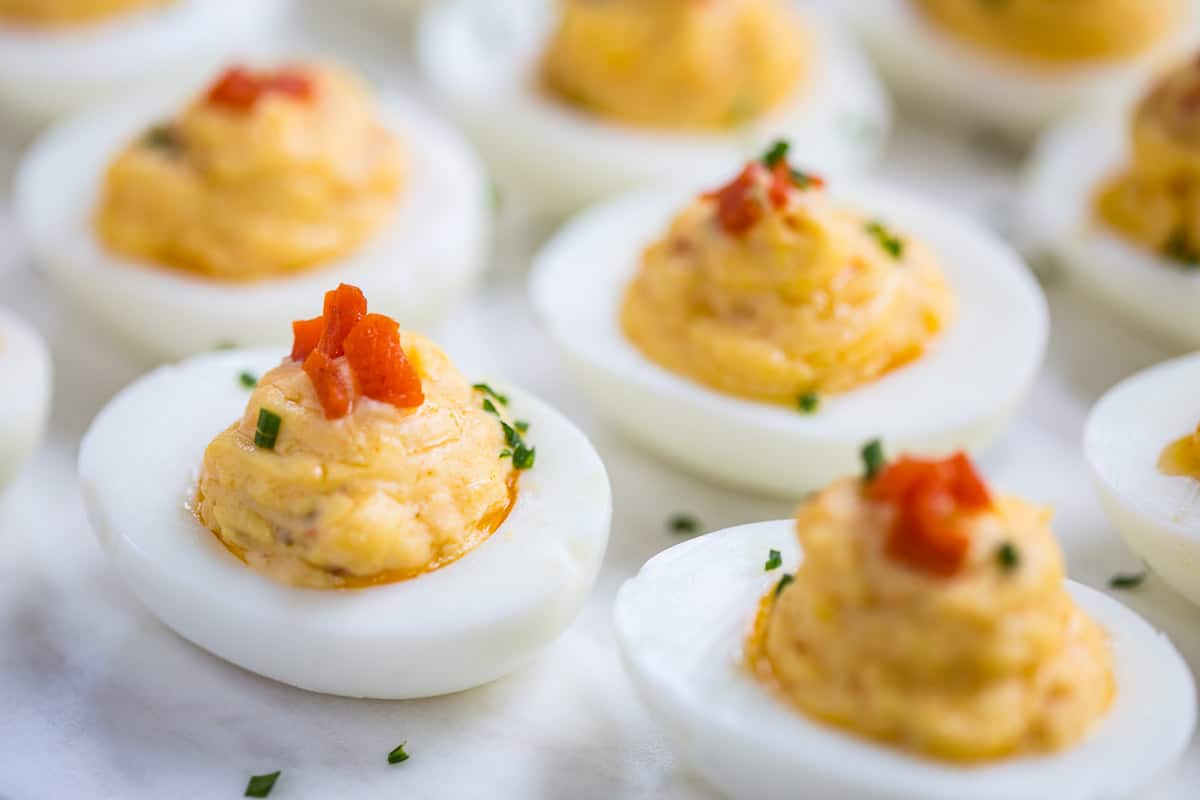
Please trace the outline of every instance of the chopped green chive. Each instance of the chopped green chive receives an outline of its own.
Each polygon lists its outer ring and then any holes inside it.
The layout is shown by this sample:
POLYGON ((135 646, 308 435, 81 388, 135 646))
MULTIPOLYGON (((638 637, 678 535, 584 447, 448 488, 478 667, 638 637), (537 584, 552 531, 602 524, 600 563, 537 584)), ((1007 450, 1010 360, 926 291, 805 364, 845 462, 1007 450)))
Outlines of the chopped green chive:
POLYGON ((777 599, 783 590, 794 581, 794 576, 789 573, 785 573, 780 579, 776 585, 773 597, 777 599))
POLYGON ((484 398, 482 408, 487 412, 499 416, 499 412, 497 407, 491 400, 490 398, 484 398))
POLYGON ((669 519, 668 526, 671 532, 682 534, 690 534, 697 533, 701 528, 701 524, 698 519, 690 515, 684 514, 676 514, 669 519))
POLYGON ((239 382, 244 388, 251 389, 256 388, 259 379, 253 374, 247 371, 242 371, 239 376, 239 382))
POLYGON ((507 448, 500 451, 499 458, 502 459, 510 457, 513 455, 513 451, 507 448))
POLYGON ((1020 566, 1020 554, 1015 545, 1010 542, 1005 542, 996 549, 996 559, 998 564, 1003 571, 1010 573, 1015 571, 1020 566))
POLYGON ((497 392, 485 383, 478 383, 473 385, 473 389, 489 395, 502 405, 507 405, 509 401, 508 397, 497 392))
POLYGON ((818 408, 820 403, 820 399, 818 394, 814 392, 809 392, 802 395, 798 398, 798 407, 801 412, 807 414, 814 413, 818 408))
POLYGON ((263 449, 271 450, 275 447, 281 424, 280 416, 265 408, 261 408, 258 417, 254 441, 256 446, 263 449))
POLYGON ((881 248, 896 260, 903 258, 905 243, 903 239, 895 235, 879 221, 871 221, 866 226, 865 230, 874 237, 881 248))
POLYGON ((410 758, 410 756, 405 750, 408 741, 405 741, 392 750, 388 755, 388 763, 392 765, 404 762, 410 758))
POLYGON ((1176 229, 1171 235, 1163 249, 1164 256, 1186 268, 1195 268, 1200 267, 1200 252, 1192 246, 1184 229, 1176 229))
POLYGON ((1147 576, 1145 572, 1138 573, 1118 574, 1113 576, 1108 583, 1109 587, 1115 589, 1133 589, 1139 587, 1144 581, 1147 576))
POLYGON ((276 771, 268 774, 252 776, 249 780, 244 795, 245 797, 260 798, 265 798, 269 796, 282 771, 276 771))
POLYGON ((861 455, 864 466, 864 476, 866 480, 871 480, 875 478, 882 469, 886 461, 882 443, 880 439, 874 439, 867 443, 861 450, 861 455))
POLYGON ((512 456, 514 467, 519 470, 525 470, 533 468, 536 456, 536 448, 529 448, 522 441, 514 448, 512 456))
POLYGON ((515 421, 514 425, 517 431, 523 434, 528 432, 530 427, 530 423, 526 421, 515 421))
POLYGON ((769 552, 769 556, 764 566, 764 571, 770 571, 779 568, 782 564, 781 552, 772 548, 769 552))
POLYGON ((773 168, 780 162, 786 159, 790 146, 787 141, 781 139, 773 142, 762 157, 762 161, 768 168, 773 168))
POLYGON ((142 144, 147 147, 168 152, 173 152, 179 149, 181 142, 177 132, 173 126, 166 124, 158 124, 147 130, 142 139, 142 144))

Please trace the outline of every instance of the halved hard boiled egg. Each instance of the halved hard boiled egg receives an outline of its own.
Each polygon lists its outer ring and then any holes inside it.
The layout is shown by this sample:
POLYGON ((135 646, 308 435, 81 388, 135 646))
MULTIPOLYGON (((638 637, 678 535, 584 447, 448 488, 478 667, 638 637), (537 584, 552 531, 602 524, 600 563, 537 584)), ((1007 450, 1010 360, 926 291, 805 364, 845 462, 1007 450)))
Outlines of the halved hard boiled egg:
POLYGON ((1200 230, 1192 221, 1192 197, 1200 188, 1200 179, 1193 165, 1199 151, 1193 131, 1200 122, 1200 110, 1193 108, 1192 93, 1200 83, 1200 67, 1189 61, 1162 77, 1135 103, 1120 101, 1064 121, 1046 133, 1038 144, 1027 168, 1021 217, 1024 236, 1030 249, 1051 258, 1080 288, 1145 329, 1187 346, 1200 346, 1200 318, 1193 312, 1200 299, 1200 230))
POLYGON ((41 437, 49 411, 52 373, 50 357, 43 341, 33 328, 5 308, 0 308, 0 386, 4 387, 0 403, 0 492, 10 482, 33 451, 41 437))
POLYGON ((366 314, 361 292, 344 285, 328 295, 323 316, 297 323, 293 351, 280 360, 280 350, 240 350, 204 355, 149 373, 124 390, 99 414, 82 442, 78 468, 89 515, 102 547, 125 582, 149 610, 184 637, 221 658, 267 677, 313 691, 357 697, 414 698, 459 691, 491 681, 523 665, 554 640, 577 615, 597 575, 610 531, 611 499, 605 468, 583 434, 538 399, 500 380, 471 384, 436 345, 379 314, 366 314))
POLYGON ((526 0, 495 4, 486 0, 450 0, 428 9, 418 28, 418 61, 426 78, 485 155, 502 182, 527 189, 541 206, 553 211, 572 210, 604 196, 642 184, 716 179, 774 137, 791 138, 805 166, 840 171, 869 166, 882 147, 890 122, 890 106, 869 65, 828 18, 777 0, 726 0, 702 4, 673 0, 665 3, 526 0))
MULTIPOLYGON (((831 800, 963 800, 1024 800, 1053 797, 1087 800, 1127 796, 1163 770, 1186 746, 1195 722, 1195 689, 1186 665, 1167 639, 1118 602, 1093 589, 1068 581, 1066 588, 1075 605, 1106 632, 1115 683, 1111 705, 1080 741, 1056 752, 1015 755, 966 764, 919 756, 809 717, 747 665, 748 642, 785 569, 789 573, 805 558, 798 545, 794 520, 750 524, 713 533, 676 546, 651 559, 618 593, 613 617, 623 661, 643 702, 672 738, 680 752, 704 778, 731 797, 783 800, 801 795, 831 800)), ((887 672, 863 666, 862 692, 888 680, 887 672)), ((1018 696, 999 690, 992 711, 1015 711, 1018 696)), ((902 712, 903 697, 878 711, 902 712)), ((912 716, 926 712, 912 696, 912 716)), ((798 589, 800 574, 782 593, 798 589)), ((832 606, 823 611, 835 618, 840 610, 832 606)), ((983 737, 993 731, 973 729, 983 737)))
POLYGON ((284 0, 251 0, 231 4, 218 0, 114 0, 108 3, 36 3, 0 4, 0 106, 12 118, 42 121, 140 86, 145 88, 202 76, 237 48, 262 38, 284 8, 284 0))
POLYGON ((331 279, 354 281, 370 292, 377 306, 418 331, 434 327, 471 288, 483 269, 490 224, 486 179, 472 151, 448 125, 411 99, 392 93, 373 98, 348 72, 333 65, 302 64, 272 71, 233 66, 206 89, 190 84, 157 96, 141 96, 89 111, 48 131, 25 157, 16 179, 15 202, 18 221, 36 262, 73 301, 124 340, 157 358, 175 359, 223 345, 259 345, 286 342, 289 321, 298 318, 331 279))
POLYGON ((733 183, 698 196, 686 190, 654 189, 627 194, 590 209, 566 225, 538 255, 530 281, 531 304, 584 389, 616 424, 651 449, 698 474, 735 486, 790 496, 816 487, 855 468, 861 442, 879 435, 907 450, 931 454, 984 447, 1002 431, 1031 385, 1043 357, 1049 324, 1044 299, 1027 269, 1009 248, 977 225, 912 193, 876 183, 831 180, 827 191, 819 178, 789 168, 781 142, 766 157, 772 168, 751 163, 733 183))
POLYGON ((1200 436, 1200 411, 1193 400, 1200 388, 1200 355, 1192 354, 1160 364, 1128 378, 1106 393, 1092 410, 1085 429, 1084 448, 1102 504, 1111 521, 1128 545, 1176 590, 1200 605, 1200 436))
POLYGON ((1000 3, 969 3, 956 0, 850 0, 844 8, 889 83, 901 98, 959 121, 982 124, 1017 137, 1028 137, 1057 117, 1129 90, 1195 43, 1200 35, 1200 13, 1190 0, 1108 0, 1098 3, 1063 3, 1056 0, 1022 0, 1000 3))

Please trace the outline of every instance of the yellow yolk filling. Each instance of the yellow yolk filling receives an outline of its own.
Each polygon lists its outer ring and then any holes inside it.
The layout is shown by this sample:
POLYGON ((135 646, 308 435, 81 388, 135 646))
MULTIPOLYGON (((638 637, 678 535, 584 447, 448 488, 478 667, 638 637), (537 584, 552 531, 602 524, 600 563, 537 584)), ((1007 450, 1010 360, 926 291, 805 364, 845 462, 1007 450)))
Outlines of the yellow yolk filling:
POLYGON ((1158 467, 1163 474, 1174 476, 1185 476, 1200 480, 1200 425, 1196 431, 1170 444, 1163 452, 1158 463, 1158 467))
POLYGON ((1049 512, 1007 497, 966 520, 973 545, 963 572, 949 579, 914 570, 884 552, 891 509, 865 499, 859 480, 844 480, 819 493, 798 511, 797 531, 805 555, 792 583, 764 598, 748 646, 749 662, 757 675, 808 715, 858 734, 925 755, 952 761, 974 761, 1016 754, 1058 751, 1082 739, 1109 707, 1114 693, 1112 658, 1105 632, 1076 606, 1065 589, 1061 555, 1049 527, 1049 512), (1010 571, 998 563, 997 550, 1006 543, 1014 547, 1020 561, 1010 571))
POLYGON ((795 92, 806 70, 807 37, 797 17, 779 0, 571 0, 562 0, 560 19, 542 61, 542 77, 546 86, 563 100, 607 118, 652 127, 672 129, 708 129, 730 127, 762 116, 795 92))
POLYGON ((100 21, 128 12, 150 7, 165 5, 174 0, 0 0, 0 20, 35 26, 50 27, 78 25, 100 21))
POLYGON ((313 85, 313 97, 300 98, 281 93, 266 93, 248 110, 231 109, 198 97, 176 121, 152 131, 126 147, 108 168, 95 221, 97 233, 106 247, 115 253, 227 281, 251 281, 291 274, 347 256, 385 225, 397 206, 405 169, 400 143, 375 119, 371 96, 356 78, 333 66, 304 68, 313 85))
POLYGON ((1148 50, 1167 36, 1184 17, 1184 4, 1178 0, 1002 0, 994 2, 975 0, 913 0, 920 10, 947 32, 972 44, 1002 54, 1049 62, 1069 62, 1128 59, 1148 50))
POLYGON ((418 408, 408 409, 361 399, 348 416, 329 421, 301 364, 288 360, 262 377, 249 399, 244 416, 212 441, 205 453, 195 504, 197 517, 227 548, 253 568, 282 583, 315 588, 352 588, 405 579, 446 566, 487 539, 504 521, 516 500, 517 475, 511 458, 499 457, 507 444, 497 417, 483 410, 481 397, 435 344, 418 335, 401 332, 403 349, 421 377, 425 400, 418 408), (280 417, 279 434, 272 450, 254 446, 259 409, 267 409, 280 417))

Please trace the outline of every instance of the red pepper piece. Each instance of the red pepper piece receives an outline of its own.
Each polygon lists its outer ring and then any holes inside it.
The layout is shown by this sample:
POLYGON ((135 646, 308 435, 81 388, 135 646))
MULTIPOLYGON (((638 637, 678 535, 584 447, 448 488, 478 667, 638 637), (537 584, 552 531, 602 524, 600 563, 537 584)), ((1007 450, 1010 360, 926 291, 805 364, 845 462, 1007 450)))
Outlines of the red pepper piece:
POLYGON ((304 361, 311 352, 318 346, 324 330, 324 317, 318 317, 313 319, 294 321, 292 324, 294 340, 291 356, 292 361, 304 361))
POLYGON ((367 308, 366 299, 360 288, 343 283, 325 295, 323 316, 324 330, 317 348, 328 357, 335 358, 345 355, 344 340, 366 314, 367 308))
POLYGON ((265 89, 285 94, 300 100, 309 100, 315 95, 315 85, 308 75, 298 69, 284 69, 267 79, 265 89))
POLYGON ((210 89, 206 98, 209 103, 240 111, 250 110, 257 101, 262 89, 262 85, 258 77, 245 67, 238 65, 226 69, 210 89))
POLYGON ((764 215, 759 178, 763 169, 756 161, 747 165, 733 181, 717 191, 714 196, 717 203, 717 219, 726 232, 733 235, 739 235, 751 229, 764 215))
POLYGON ((343 417, 350 411, 351 395, 350 387, 332 358, 318 349, 312 351, 306 358, 303 365, 304 370, 311 380, 326 419, 335 419, 343 417))
POLYGON ((364 396, 402 408, 419 407, 424 401, 421 379, 415 368, 407 358, 401 344, 398 324, 387 316, 369 313, 353 330, 345 341, 345 352, 359 391, 364 396))

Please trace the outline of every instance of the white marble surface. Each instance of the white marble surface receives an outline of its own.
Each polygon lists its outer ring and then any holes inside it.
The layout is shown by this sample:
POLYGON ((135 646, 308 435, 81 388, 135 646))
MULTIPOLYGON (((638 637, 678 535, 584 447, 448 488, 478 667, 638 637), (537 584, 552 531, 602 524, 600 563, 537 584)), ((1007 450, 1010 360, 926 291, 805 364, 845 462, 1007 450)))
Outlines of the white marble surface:
MULTIPOLYGON (((665 520, 676 511, 692 512, 710 529, 789 514, 787 505, 713 487, 672 470, 623 439, 600 420, 587 398, 574 390, 530 318, 523 296, 523 271, 540 226, 505 213, 494 274, 478 297, 449 322, 441 338, 456 357, 491 364, 561 408, 588 432, 609 466, 617 507, 610 550, 596 592, 576 624, 534 665, 493 685, 452 697, 416 702, 355 701, 307 694, 243 672, 191 646, 153 619, 110 572, 88 527, 73 472, 79 436, 108 398, 142 369, 72 314, 25 260, 0 201, 0 303, 21 313, 46 334, 54 353, 58 384, 48 440, 0 506, 0 800, 52 798, 240 798, 249 774, 284 770, 272 798, 650 798, 704 800, 715 797, 673 755, 669 744, 637 703, 615 655, 608 615, 614 590, 648 557, 678 540, 665 530, 665 520), (385 754, 404 739, 412 760, 389 768, 385 754)), ((1072 577, 1101 588, 1112 573, 1139 568, 1102 516, 1086 475, 1079 444, 1085 412, 1102 391, 1127 374, 1171 353, 1053 282, 1049 289, 1054 327, 1048 361, 1023 416, 981 464, 995 485, 1053 505, 1072 577)), ((976 213, 989 224, 1004 228, 1011 202, 1013 159, 975 136, 957 136, 903 125, 895 139, 883 173, 976 213)), ((1200 670, 1200 613, 1153 578, 1119 597, 1172 636, 1194 670, 1200 670)), ((1196 798, 1200 780, 1200 739, 1181 763, 1138 800, 1196 798)), ((355 56, 368 58, 376 74, 389 74, 390 47, 353 40, 355 56)), ((6 182, 15 146, 0 152, 0 174, 6 182)))

